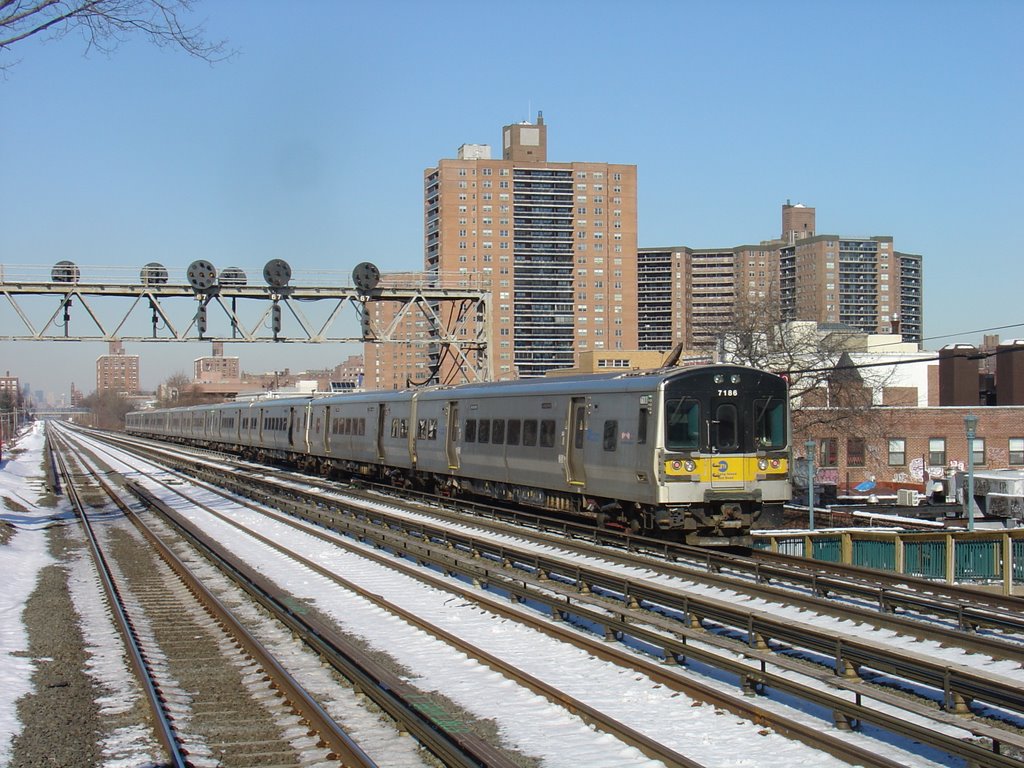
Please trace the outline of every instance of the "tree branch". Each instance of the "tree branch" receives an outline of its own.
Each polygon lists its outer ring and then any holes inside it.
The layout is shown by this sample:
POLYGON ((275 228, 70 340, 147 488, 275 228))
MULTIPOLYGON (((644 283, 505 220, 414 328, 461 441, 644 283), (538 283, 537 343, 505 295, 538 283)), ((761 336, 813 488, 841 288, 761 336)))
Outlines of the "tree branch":
POLYGON ((193 0, 44 0, 28 5, 19 0, 0 0, 0 9, 9 12, 0 19, 0 52, 29 38, 48 32, 59 38, 77 28, 83 30, 86 37, 86 50, 95 47, 105 52, 112 52, 131 32, 141 32, 158 46, 177 45, 190 55, 212 62, 227 58, 230 54, 224 52, 225 41, 211 43, 204 39, 202 25, 185 26, 180 17, 193 11, 193 0))

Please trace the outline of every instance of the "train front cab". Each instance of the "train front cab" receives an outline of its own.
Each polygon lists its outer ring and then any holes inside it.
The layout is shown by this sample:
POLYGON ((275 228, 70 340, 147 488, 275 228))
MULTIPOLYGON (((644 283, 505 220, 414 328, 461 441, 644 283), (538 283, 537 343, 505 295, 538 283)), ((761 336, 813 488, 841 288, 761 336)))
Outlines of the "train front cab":
POLYGON ((788 393, 785 380, 772 374, 739 366, 717 366, 683 372, 667 380, 663 388, 663 425, 659 469, 663 499, 655 521, 660 529, 682 528, 688 544, 723 544, 723 540, 745 546, 752 524, 765 504, 781 504, 790 498, 788 393))

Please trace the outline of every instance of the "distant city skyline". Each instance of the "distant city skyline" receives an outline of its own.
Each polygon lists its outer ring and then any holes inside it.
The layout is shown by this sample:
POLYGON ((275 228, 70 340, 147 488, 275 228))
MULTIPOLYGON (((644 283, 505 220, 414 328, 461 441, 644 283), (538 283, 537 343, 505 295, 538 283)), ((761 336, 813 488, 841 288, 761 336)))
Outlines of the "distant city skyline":
MULTIPOLYGON (((48 266, 66 258, 83 265, 134 266, 156 261, 182 272, 197 257, 258 272, 270 258, 286 258, 295 269, 347 271, 368 260, 389 273, 423 268, 422 170, 466 143, 496 143, 495 127, 543 113, 553 126, 549 157, 637 165, 640 248, 682 243, 697 248, 756 242, 777 230, 778 206, 787 200, 817 207, 819 232, 893 236, 900 250, 924 256, 924 347, 932 350, 955 340, 978 344, 985 332, 1024 337, 1016 290, 1022 270, 1013 248, 1021 239, 1024 73, 1015 58, 1024 5, 1012 2, 864 3, 641 3, 624 13, 620 4, 523 2, 516 11, 461 3, 307 4, 302 14, 280 14, 277 6, 259 0, 248 4, 201 3, 196 7, 212 38, 226 37, 238 56, 213 66, 132 39, 111 56, 83 55, 80 40, 28 41, 17 50, 18 63, 0 80, 0 113, 6 132, 0 147, 0 263, 48 266)), ((1 343, 2 365, 35 389, 67 394, 71 384, 90 392, 103 344, 1 343)), ((246 370, 329 368, 359 349, 227 345, 246 370)), ((125 345, 140 357, 141 386, 150 389, 209 351, 206 345, 125 345)))

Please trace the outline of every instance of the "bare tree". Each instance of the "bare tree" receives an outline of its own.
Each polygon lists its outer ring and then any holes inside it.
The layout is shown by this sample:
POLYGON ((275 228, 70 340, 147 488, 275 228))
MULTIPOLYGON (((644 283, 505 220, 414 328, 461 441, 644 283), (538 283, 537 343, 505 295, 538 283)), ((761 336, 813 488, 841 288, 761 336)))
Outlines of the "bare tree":
POLYGON ((169 377, 159 389, 158 403, 159 407, 170 407, 194 405, 209 402, 214 398, 204 395, 184 372, 177 372, 169 377))
POLYGON ((191 55, 211 62, 226 59, 225 41, 210 42, 205 38, 202 23, 190 24, 184 19, 193 12, 194 0, 0 0, 0 52, 6 51, 16 44, 33 37, 42 36, 50 39, 61 38, 72 32, 82 33, 88 51, 95 49, 108 54, 133 34, 141 34, 159 46, 179 47, 191 55))
POLYGON ((719 356, 723 361, 747 365, 785 375, 789 378, 795 430, 802 433, 819 432, 841 433, 856 430, 857 434, 873 433, 884 429, 884 412, 871 408, 876 396, 892 377, 892 369, 884 367, 861 368, 851 356, 851 341, 861 335, 853 329, 838 326, 830 327, 803 321, 780 322, 781 308, 778 298, 737 300, 729 319, 721 324, 717 334, 719 356))
POLYGON ((94 392, 83 399, 82 405, 90 410, 93 415, 93 425, 101 429, 124 430, 125 417, 128 412, 132 411, 134 407, 132 402, 115 391, 94 392))

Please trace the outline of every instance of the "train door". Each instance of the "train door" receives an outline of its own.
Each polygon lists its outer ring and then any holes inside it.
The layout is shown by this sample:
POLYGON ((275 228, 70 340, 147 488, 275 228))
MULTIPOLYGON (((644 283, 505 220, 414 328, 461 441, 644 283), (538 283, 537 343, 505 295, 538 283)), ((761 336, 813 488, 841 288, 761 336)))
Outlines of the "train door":
POLYGON ((323 440, 323 449, 325 454, 331 453, 331 443, 330 439, 331 433, 331 406, 325 406, 324 417, 324 422, 323 427, 324 431, 323 440))
POLYGON ((585 397, 572 397, 569 412, 569 431, 567 443, 566 462, 567 479, 570 484, 581 486, 585 484, 584 453, 587 425, 587 405, 585 397))
POLYGON ((377 455, 378 461, 383 462, 385 458, 384 443, 387 410, 384 403, 378 403, 378 410, 376 444, 377 455))
POLYGON ((743 486, 743 458, 739 456, 741 428, 739 403, 735 397, 711 397, 708 423, 708 447, 713 455, 711 463, 711 483, 713 488, 733 488, 743 486))
POLYGON ((450 401, 448 405, 447 412, 446 445, 446 453, 449 470, 458 470, 460 466, 460 462, 457 445, 459 422, 459 414, 458 403, 454 401, 450 401))
POLYGON ((304 453, 309 453, 310 445, 309 441, 312 418, 312 401, 308 401, 301 411, 301 416, 299 441, 299 448, 304 453))

